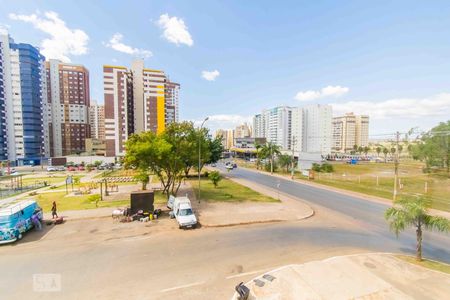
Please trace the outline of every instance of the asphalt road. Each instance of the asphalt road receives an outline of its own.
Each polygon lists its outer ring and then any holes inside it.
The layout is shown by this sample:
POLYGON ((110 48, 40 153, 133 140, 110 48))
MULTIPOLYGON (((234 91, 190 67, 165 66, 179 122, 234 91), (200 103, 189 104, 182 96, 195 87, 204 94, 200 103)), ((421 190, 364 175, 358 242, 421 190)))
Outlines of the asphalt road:
MULTIPOLYGON (((265 175, 242 169, 236 169, 226 175, 254 181, 259 184, 275 188, 279 180, 281 191, 307 200, 316 211, 316 216, 303 221, 251 225, 222 228, 201 228, 197 230, 179 230, 173 220, 166 218, 150 224, 136 222, 123 224, 114 223, 109 219, 74 221, 53 227, 46 233, 30 232, 18 243, 0 247, 0 299, 129 299, 230 299, 235 285, 242 281, 246 282, 257 275, 283 265, 296 264, 338 255, 369 252, 405 252, 413 255, 415 247, 414 233, 410 231, 397 239, 388 229, 383 217, 385 205, 265 175), (33 278, 37 274, 55 274, 61 277, 61 290, 54 292, 37 292, 33 278)), ((431 234, 427 232, 424 239, 425 255, 449 262, 449 237, 442 234, 431 234)))
MULTIPOLYGON (((383 239, 398 240, 389 229, 386 221, 383 214, 390 204, 385 204, 313 186, 290 180, 272 176, 249 170, 242 168, 236 168, 229 172, 222 166, 218 166, 221 171, 225 172, 227 176, 248 180, 275 189, 279 188, 280 192, 300 198, 307 201, 317 212, 324 207, 349 217, 353 219, 355 226, 359 226, 367 229, 371 232, 377 234, 380 243, 383 243, 383 239)), ((445 233, 425 232, 423 243, 423 253, 427 257, 443 261, 450 263, 450 235, 445 233)), ((415 234, 412 230, 408 230, 401 234, 398 241, 401 250, 410 253, 415 249, 415 234)))

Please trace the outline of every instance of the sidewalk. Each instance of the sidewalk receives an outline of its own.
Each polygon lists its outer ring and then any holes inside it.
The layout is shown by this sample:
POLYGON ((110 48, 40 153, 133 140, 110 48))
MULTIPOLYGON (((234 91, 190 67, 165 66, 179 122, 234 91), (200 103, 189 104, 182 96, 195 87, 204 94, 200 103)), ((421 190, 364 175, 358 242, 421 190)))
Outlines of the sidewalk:
MULTIPOLYGON (((360 299, 447 299, 450 294, 450 275, 421 267, 401 260, 390 254, 360 254, 330 258, 322 261, 314 261, 299 265, 290 265, 268 272, 273 278, 260 276, 245 284, 250 288, 249 300, 274 299, 360 299)), ((236 293, 232 299, 237 299, 236 293)))
POLYGON ((229 178, 231 180, 248 187, 258 192, 276 199, 279 197, 280 202, 250 202, 220 202, 210 203, 203 201, 199 204, 196 197, 193 193, 192 188, 183 186, 179 194, 183 195, 187 193, 199 218, 202 227, 220 227, 241 225, 263 223, 301 220, 313 216, 314 212, 311 207, 306 204, 299 199, 291 197, 273 190, 248 181, 229 178))

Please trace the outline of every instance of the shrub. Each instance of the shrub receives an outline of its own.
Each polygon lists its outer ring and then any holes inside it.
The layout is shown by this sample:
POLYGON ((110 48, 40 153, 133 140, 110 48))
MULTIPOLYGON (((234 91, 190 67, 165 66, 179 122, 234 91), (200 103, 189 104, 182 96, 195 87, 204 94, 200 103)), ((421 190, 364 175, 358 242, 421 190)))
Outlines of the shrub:
POLYGON ((335 171, 334 170, 333 165, 328 163, 323 163, 325 164, 322 164, 321 168, 322 172, 330 173, 335 171))
POLYGON ((91 203, 95 202, 96 207, 98 208, 98 203, 101 199, 101 196, 98 194, 92 194, 94 195, 90 195, 87 200, 91 203))
POLYGON ((313 163, 312 166, 312 170, 316 172, 321 172, 330 173, 334 171, 333 165, 332 165, 328 163, 324 163, 321 165, 317 163, 313 163))
POLYGON ((222 178, 221 174, 217 171, 212 171, 214 172, 209 173, 208 177, 212 182, 215 188, 217 188, 218 184, 222 179, 222 178))

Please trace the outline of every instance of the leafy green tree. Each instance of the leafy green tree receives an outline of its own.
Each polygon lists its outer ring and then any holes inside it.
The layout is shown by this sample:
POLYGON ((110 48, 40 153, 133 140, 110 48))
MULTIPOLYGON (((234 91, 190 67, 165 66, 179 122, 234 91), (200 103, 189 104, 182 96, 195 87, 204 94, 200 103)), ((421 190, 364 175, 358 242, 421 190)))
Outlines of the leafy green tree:
POLYGON ((404 198, 396 202, 394 206, 386 210, 385 215, 386 220, 389 222, 390 229, 398 236, 400 232, 405 230, 408 227, 414 227, 416 231, 416 259, 421 262, 422 259, 422 243, 423 229, 435 230, 443 232, 446 232, 450 230, 450 222, 448 219, 438 216, 433 216, 428 213, 428 209, 430 205, 430 201, 423 197, 412 197, 410 198, 404 198))
POLYGON ((102 163, 102 161, 98 160, 94 161, 94 163, 95 167, 99 167, 102 163))
POLYGON ((280 151, 281 147, 271 142, 269 142, 262 146, 260 153, 261 153, 261 158, 265 159, 269 159, 270 166, 270 170, 271 174, 273 174, 274 168, 274 158, 281 153, 280 151))
POLYGON ((89 196, 88 197, 87 201, 91 203, 94 202, 96 206, 96 208, 98 208, 98 204, 101 199, 101 198, 100 194, 94 194, 89 196))
POLYGON ((437 126, 433 128, 428 132, 422 135, 419 142, 412 147, 411 152, 413 159, 424 161, 426 165, 426 171, 433 167, 445 168, 448 176, 450 177, 450 121, 446 122, 442 122, 437 126))
POLYGON ((292 164, 292 157, 290 155, 286 154, 280 154, 277 159, 279 164, 281 168, 286 168, 286 172, 289 172, 289 168, 292 164))
POLYGON ((211 159, 211 155, 210 148, 211 142, 208 137, 208 133, 207 129, 198 130, 194 128, 192 122, 170 123, 161 134, 157 134, 150 132, 144 132, 130 136, 126 144, 126 154, 124 158, 124 164, 126 168, 134 168, 142 172, 146 173, 150 171, 157 176, 163 187, 163 192, 168 196, 177 194, 182 180, 189 172, 192 167, 198 168, 198 149, 200 144, 201 150, 201 158, 200 171, 205 163, 211 159))
POLYGON ((142 183, 142 190, 146 190, 146 187, 149 182, 149 175, 147 171, 141 170, 140 171, 137 175, 134 176, 134 177, 136 180, 142 183))
POLYGON ((213 184, 216 189, 218 185, 218 184, 222 179, 222 178, 221 174, 217 171, 211 171, 213 172, 209 173, 208 177, 211 181, 213 184))
POLYGON ((217 163, 220 159, 224 150, 221 137, 216 137, 215 139, 211 140, 209 140, 209 152, 210 154, 208 162, 207 161, 208 164, 217 163))

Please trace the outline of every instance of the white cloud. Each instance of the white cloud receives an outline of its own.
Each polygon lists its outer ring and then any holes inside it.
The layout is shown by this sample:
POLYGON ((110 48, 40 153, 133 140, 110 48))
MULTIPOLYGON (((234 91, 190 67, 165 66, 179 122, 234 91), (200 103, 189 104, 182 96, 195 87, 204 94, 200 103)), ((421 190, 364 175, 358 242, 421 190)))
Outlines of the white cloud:
POLYGON ((21 15, 13 13, 9 14, 9 18, 13 20, 21 21, 32 24, 37 29, 51 36, 43 40, 41 44, 41 50, 44 56, 48 59, 59 59, 65 62, 71 62, 69 55, 82 55, 88 52, 87 44, 90 37, 83 31, 79 29, 74 29, 68 28, 63 20, 59 18, 58 14, 52 11, 44 12, 44 17, 41 17, 39 13, 28 15, 21 15))
POLYGON ((189 32, 187 27, 182 19, 175 17, 171 17, 167 14, 162 14, 156 24, 165 31, 162 36, 168 41, 177 45, 184 44, 190 47, 193 46, 193 40, 189 32))
POLYGON ((337 86, 327 86, 318 91, 315 91, 311 90, 298 92, 294 98, 299 101, 310 101, 322 98, 329 97, 339 97, 349 92, 349 88, 345 87, 337 86))
POLYGON ((211 81, 215 81, 215 80, 220 74, 221 73, 217 70, 213 70, 215 71, 202 71, 202 77, 206 80, 211 81))
POLYGON ((152 56, 153 55, 151 51, 143 49, 135 48, 131 46, 127 45, 122 42, 123 36, 123 35, 119 33, 115 33, 111 38, 108 43, 104 43, 105 46, 120 52, 136 56, 139 56, 144 58, 148 58, 152 56))
POLYGON ((337 103, 331 104, 333 107, 333 112, 338 115, 349 112, 353 112, 357 114, 364 114, 368 115, 373 119, 392 119, 394 120, 398 118, 420 118, 434 116, 448 116, 450 111, 450 93, 443 93, 426 98, 406 98, 392 99, 378 102, 372 101, 351 101, 343 103, 337 103))
MULTIPOLYGON (((205 124, 205 127, 210 128, 213 132, 218 129, 233 129, 237 126, 246 123, 251 124, 253 116, 246 116, 234 114, 219 114, 217 115, 211 115, 208 120, 205 124)), ((197 119, 193 121, 195 126, 200 126, 204 119, 197 119)))

